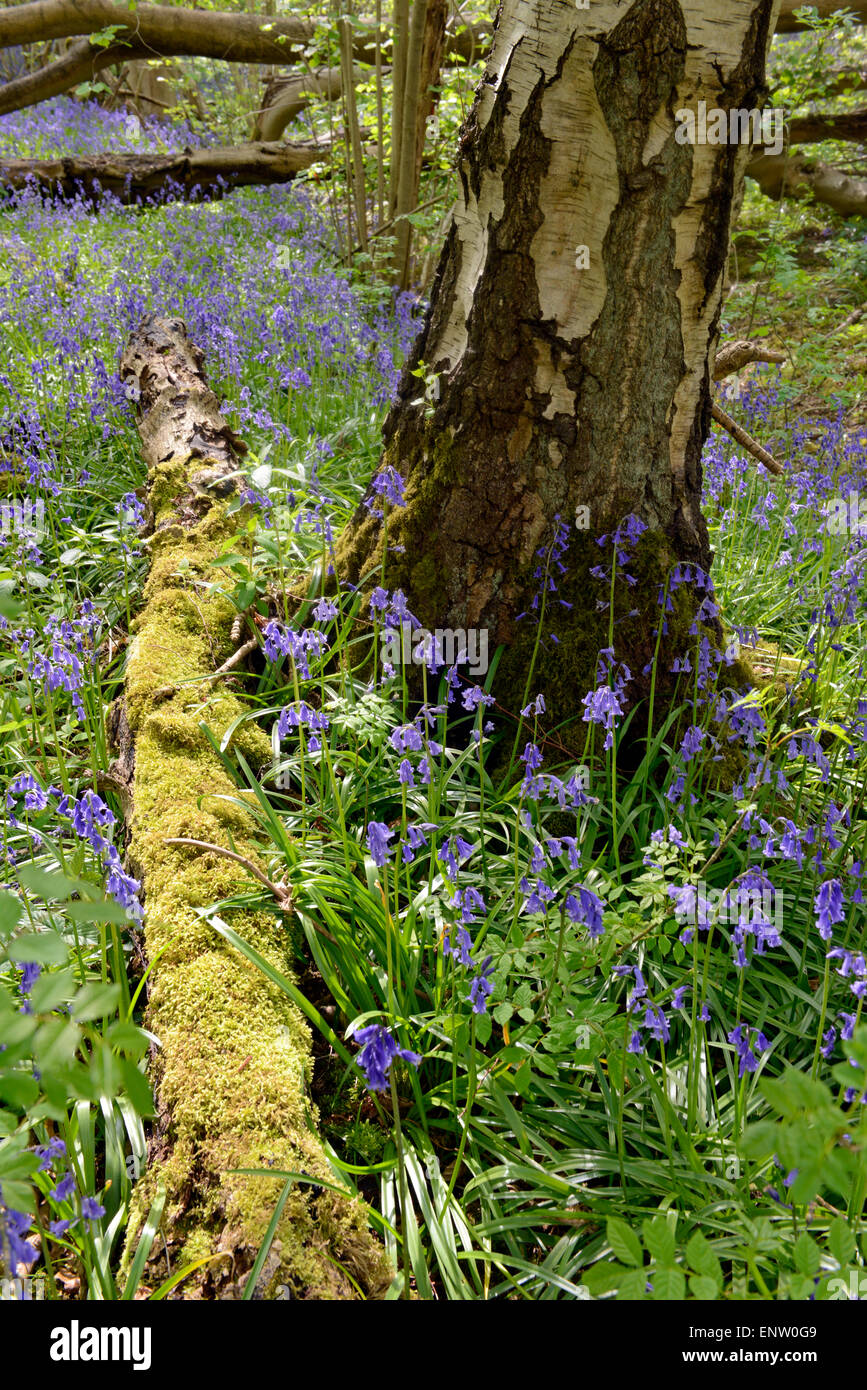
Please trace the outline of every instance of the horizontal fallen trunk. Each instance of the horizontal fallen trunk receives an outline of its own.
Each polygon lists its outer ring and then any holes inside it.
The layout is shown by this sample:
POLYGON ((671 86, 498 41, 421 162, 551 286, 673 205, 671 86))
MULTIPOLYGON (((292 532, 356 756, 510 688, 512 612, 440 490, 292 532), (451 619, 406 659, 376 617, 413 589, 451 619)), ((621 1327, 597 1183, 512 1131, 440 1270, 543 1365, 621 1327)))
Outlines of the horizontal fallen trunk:
MULTIPOLYGON (((112 65, 164 57, 198 56, 234 62, 284 65, 322 36, 323 27, 315 23, 280 17, 143 5, 130 12, 104 0, 41 0, 0 12, 0 48, 50 39, 95 34, 110 27, 116 30, 104 47, 81 37, 57 60, 0 87, 0 115, 58 96, 112 65)), ((447 50, 451 57, 466 60, 479 56, 488 40, 488 26, 465 26, 448 36, 447 50)), ((354 25, 353 56, 357 62, 374 62, 377 28, 374 22, 357 21, 354 25)), ((382 48, 387 51, 392 41, 386 30, 380 30, 382 48)))
POLYGON ((102 193, 109 192, 127 206, 156 198, 218 198, 231 188, 285 183, 328 155, 328 145, 312 141, 298 144, 254 143, 226 147, 189 150, 180 154, 150 155, 129 153, 68 157, 50 160, 22 159, 0 159, 0 185, 10 189, 35 185, 45 192, 68 200, 82 194, 96 204, 102 193))
MULTIPOLYGON (((258 64, 285 64, 322 35, 322 25, 293 18, 148 5, 124 9, 108 0, 38 0, 0 11, 0 48, 97 33, 111 27, 116 28, 112 43, 96 47, 86 38, 72 45, 63 56, 43 69, 7 83, 0 90, 0 115, 46 100, 96 76, 103 68, 118 63, 176 56, 194 56, 258 64)), ((446 59, 471 61, 486 54, 489 43, 489 25, 481 24, 453 29, 446 38, 446 59)), ((353 56, 357 61, 372 63, 375 55, 377 27, 374 21, 354 22, 353 56)), ((800 0, 784 0, 777 32, 790 32, 802 27, 794 16, 800 0)), ((818 0, 819 12, 825 16, 840 8, 836 0, 818 0)), ((867 19, 867 0, 854 0, 849 7, 862 19, 867 19)), ((386 53, 392 41, 387 29, 379 29, 381 47, 386 53)))
POLYGON ((821 142, 825 140, 864 141, 867 136, 867 109, 863 108, 849 112, 824 114, 820 113, 790 119, 786 124, 790 145, 796 145, 821 142))
MULTIPOLYGON (((255 821, 202 729, 201 689, 208 689, 206 719, 218 743, 227 730, 253 767, 271 762, 270 739, 241 719, 248 707, 223 684, 215 691, 211 678, 233 653, 235 607, 209 584, 211 564, 237 530, 238 516, 229 512, 242 444, 229 428, 202 371, 201 358, 180 321, 150 318, 133 334, 122 359, 121 377, 139 393, 138 418, 153 525, 150 571, 129 649, 122 710, 113 721, 121 754, 117 765, 132 769, 129 859, 144 887, 146 949, 152 963, 147 1021, 158 1040, 155 1078, 159 1114, 146 1173, 137 1186, 124 1259, 129 1262, 158 1183, 165 1184, 167 1199, 160 1252, 171 1253, 173 1266, 221 1253, 184 1285, 185 1297, 239 1298, 280 1194, 280 1183, 239 1173, 242 1169, 299 1171, 328 1183, 333 1176, 314 1128, 316 1116, 305 1087, 312 1067, 309 1029, 295 1004, 199 916, 198 908, 236 895, 250 886, 240 863, 250 861, 260 878, 255 821)), ((292 1298, 323 1300, 381 1296, 391 1277, 383 1252, 369 1232, 361 1205, 322 1188, 296 1184, 283 1211, 256 1295, 268 1297, 286 1285, 292 1298)), ((247 908, 231 913, 231 924, 279 973, 293 978, 293 948, 289 931, 270 911, 247 908)))
POLYGON ((755 180, 766 195, 778 200, 784 195, 798 199, 810 198, 832 209, 844 218, 867 215, 867 180, 848 175, 826 164, 796 155, 761 155, 750 160, 745 173, 755 180))

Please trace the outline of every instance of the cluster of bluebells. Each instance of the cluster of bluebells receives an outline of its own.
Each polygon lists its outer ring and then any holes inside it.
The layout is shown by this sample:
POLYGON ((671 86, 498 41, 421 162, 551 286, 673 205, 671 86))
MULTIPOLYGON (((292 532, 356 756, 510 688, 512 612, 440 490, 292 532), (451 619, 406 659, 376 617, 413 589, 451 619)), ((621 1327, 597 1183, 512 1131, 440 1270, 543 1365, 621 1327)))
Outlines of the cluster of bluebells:
MULTIPOLYGON (((554 515, 555 530, 553 539, 548 545, 538 548, 536 552, 537 566, 532 574, 537 586, 531 597, 529 609, 517 615, 516 622, 534 614, 540 620, 554 596, 558 606, 567 611, 571 610, 572 603, 560 596, 558 582, 567 572, 567 566, 564 559, 570 543, 570 529, 559 513, 554 515)), ((559 645, 559 638, 555 632, 548 630, 543 637, 559 645)))
POLYGON ((30 679, 41 683, 48 696, 63 691, 70 696, 75 715, 81 722, 86 718, 82 692, 88 669, 95 665, 97 657, 96 637, 103 622, 102 616, 87 599, 82 603, 80 616, 73 619, 47 618, 41 642, 35 629, 9 629, 7 620, 0 618, 0 629, 7 629, 9 638, 24 662, 30 679))
POLYGON ((305 701, 301 700, 296 705, 284 707, 279 716, 277 727, 278 736, 281 740, 286 738, 291 730, 303 727, 309 730, 307 745, 309 752, 317 752, 322 747, 319 735, 329 729, 329 719, 325 714, 308 705, 305 701))
POLYGON ((309 664, 310 657, 317 658, 327 651, 329 645, 327 635, 314 627, 297 631, 272 620, 264 628, 264 647, 266 656, 271 663, 278 663, 284 656, 289 656, 300 678, 307 680, 312 679, 309 664))
MULTIPOLYGON (((611 544, 612 556, 609 565, 598 565, 591 568, 590 573, 593 577, 610 583, 612 578, 621 579, 630 587, 634 587, 637 582, 636 578, 628 572, 626 566, 630 563, 631 555, 641 536, 647 529, 646 523, 634 514, 630 514, 623 518, 613 533, 600 535, 597 539, 597 543, 601 548, 611 544)), ((609 605, 600 599, 597 604, 598 611, 604 611, 609 605)))
MULTIPOLYGON (((627 1051, 635 1056, 645 1054, 648 1038, 664 1045, 668 1043, 671 1035, 670 1028, 671 1015, 661 1005, 650 998, 646 982, 639 966, 624 963, 613 967, 613 977, 619 979, 631 977, 632 985, 626 999, 626 1011, 631 1023, 631 1028, 627 1051)), ((671 1009, 677 1012, 684 1012, 690 985, 681 985, 674 989, 671 1000, 671 1009)), ((707 1004, 702 1004, 698 1017, 701 1022, 709 1022, 711 1017, 707 1004)))
MULTIPOLYGON (((585 783, 585 770, 579 767, 565 780, 554 774, 540 772, 544 759, 541 750, 536 743, 528 742, 520 755, 525 771, 521 786, 521 799, 537 803, 546 797, 557 804, 562 811, 567 808, 577 810, 590 804, 592 799, 587 793, 585 783)), ((528 811, 524 820, 530 816, 528 811)))
POLYGON ((757 1054, 761 1055, 770 1049, 770 1044, 763 1031, 746 1024, 739 1024, 727 1034, 729 1043, 735 1048, 739 1063, 738 1079, 757 1070, 758 1064, 757 1054))
POLYGON ((127 530, 136 532, 143 526, 145 518, 145 509, 144 504, 135 493, 130 491, 123 495, 115 509, 121 523, 121 550, 127 557, 131 558, 140 553, 140 548, 130 545, 127 541, 124 534, 127 530))
POLYGON ((622 662, 616 663, 613 648, 604 648, 600 652, 597 664, 597 686, 594 691, 586 693, 582 701, 584 708, 583 721, 602 726, 605 730, 604 750, 611 750, 614 740, 615 722, 624 712, 627 687, 632 678, 629 668, 622 662), (602 680, 603 671, 607 677, 602 680))
MULTIPOLYGON (((105 890, 133 917, 139 920, 144 914, 138 895, 142 885, 124 871, 119 852, 107 835, 115 825, 115 816, 98 795, 89 789, 75 799, 56 787, 43 788, 30 773, 20 773, 8 786, 6 798, 9 825, 28 829, 34 843, 41 843, 42 833, 31 826, 24 828, 16 813, 18 801, 23 799, 23 809, 29 813, 43 812, 53 803, 53 813, 68 824, 77 836, 88 843, 101 862, 106 872, 105 890)), ((6 854, 11 862, 15 859, 15 851, 7 845, 6 854)))
MULTIPOLYGON (((54 1136, 44 1145, 37 1146, 35 1152, 39 1159, 38 1172, 48 1174, 48 1197, 53 1209, 68 1212, 48 1222, 48 1231, 57 1238, 65 1236, 72 1228, 97 1221, 105 1214, 105 1207, 94 1198, 86 1195, 78 1197, 76 1181, 72 1170, 64 1165, 67 1152, 65 1142, 58 1136, 54 1136)), ((39 1250, 26 1238, 34 1232, 33 1216, 5 1207, 0 1186, 0 1260, 14 1275, 20 1265, 29 1270, 39 1259, 39 1250)))
POLYGON ((369 486, 367 495, 364 500, 364 505, 373 516, 382 519, 384 515, 382 500, 397 508, 402 508, 406 505, 404 493, 405 481, 392 465, 387 465, 376 473, 369 486))

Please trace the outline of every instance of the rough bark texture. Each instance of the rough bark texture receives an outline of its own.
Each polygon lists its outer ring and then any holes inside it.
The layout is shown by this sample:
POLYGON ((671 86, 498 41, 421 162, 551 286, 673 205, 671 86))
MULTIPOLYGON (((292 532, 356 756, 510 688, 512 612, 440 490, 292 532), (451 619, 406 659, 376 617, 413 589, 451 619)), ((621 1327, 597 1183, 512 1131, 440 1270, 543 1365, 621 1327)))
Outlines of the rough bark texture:
MULTIPOLYGON (((413 611, 427 627, 488 629, 488 650, 506 644, 497 685, 516 708, 535 641, 536 551, 552 542, 558 516, 570 523, 579 505, 591 508, 591 531, 574 531, 560 595, 573 609, 547 608, 559 645, 545 647, 543 685, 555 719, 577 719, 581 694, 595 685, 597 652, 608 643, 608 614, 594 611, 608 593, 588 573, 602 558, 595 538, 612 531, 626 513, 636 513, 648 526, 630 570, 640 581, 618 608, 614 647, 635 674, 652 658, 657 586, 677 559, 710 567, 708 536, 700 509, 700 453, 710 425, 710 385, 734 194, 750 152, 747 146, 680 145, 676 142, 674 111, 702 100, 725 109, 758 104, 775 7, 771 0, 728 0, 723 13, 711 0, 594 1, 589 10, 505 0, 486 73, 460 143, 460 195, 436 276, 429 313, 385 428, 384 465, 393 465, 407 480, 407 506, 389 517, 387 580, 406 591, 413 611), (421 362, 438 377, 439 398, 425 400, 412 370, 421 362), (576 244, 589 248, 589 269, 576 270, 576 244)), ((382 524, 361 507, 338 547, 339 575, 353 582, 380 568, 382 524)))
POLYGON ((298 173, 327 157, 327 146, 312 142, 294 145, 258 143, 222 148, 207 148, 169 155, 114 154, 46 160, 26 159, 0 159, 0 185, 15 189, 34 184, 50 194, 70 199, 82 195, 97 204, 102 193, 110 192, 124 204, 134 204, 153 198, 217 198, 234 187, 289 182, 298 173))
MULTIPOLYGON (((196 908, 232 895, 250 884, 236 864, 200 846, 165 844, 180 837, 236 849, 256 863, 253 819, 200 728, 204 720, 218 739, 246 707, 225 688, 206 681, 232 650, 233 605, 208 591, 209 564, 238 523, 224 512, 243 445, 229 429, 201 371, 201 358, 179 321, 150 319, 133 335, 122 360, 122 376, 141 391, 139 423, 154 531, 150 541, 152 564, 128 657, 120 766, 133 767, 130 860, 143 881, 148 956, 155 961, 147 1021, 160 1042, 156 1065, 159 1122, 152 1141, 148 1172, 137 1190, 138 1218, 129 1225, 128 1258, 159 1179, 167 1184, 167 1237, 175 1269, 182 1260, 225 1251, 183 1296, 238 1298, 280 1193, 276 1182, 228 1173, 230 1169, 271 1167, 330 1178, 306 1092, 311 1064, 309 1029, 294 1005, 197 915, 196 908)), ((365 1292, 376 1297, 388 1283, 389 1269, 357 1206, 327 1191, 296 1186, 289 1200, 258 1296, 286 1284, 295 1298, 334 1299, 357 1297, 348 1273, 365 1292)), ((278 969, 291 977, 293 958, 286 926, 267 911, 232 913, 232 926, 278 969)), ((241 724, 238 744, 255 767, 270 759, 269 739, 241 724)))

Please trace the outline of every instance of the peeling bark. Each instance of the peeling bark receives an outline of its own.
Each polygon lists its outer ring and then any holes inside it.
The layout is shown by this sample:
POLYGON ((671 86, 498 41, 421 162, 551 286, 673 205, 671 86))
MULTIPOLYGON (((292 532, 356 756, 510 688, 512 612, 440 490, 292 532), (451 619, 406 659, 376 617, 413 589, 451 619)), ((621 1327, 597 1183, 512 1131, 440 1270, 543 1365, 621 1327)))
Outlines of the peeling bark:
MULTIPOLYGON (((218 739, 246 708, 230 691, 209 681, 233 649, 233 605, 208 591, 209 564, 238 523, 224 514, 243 445, 228 427, 202 372, 202 358, 178 320, 146 319, 122 356, 122 377, 139 390, 139 431, 148 474, 151 567, 129 652, 116 769, 131 782, 130 861, 143 882, 147 954, 155 964, 148 1004, 148 1024, 159 1040, 155 1071, 159 1118, 127 1239, 128 1260, 158 1181, 167 1185, 166 1238, 174 1262, 220 1252, 182 1296, 239 1298, 279 1195, 278 1183, 230 1173, 233 1169, 273 1167, 328 1178, 331 1172, 313 1128, 315 1116, 307 1094, 311 1058, 308 1026, 290 1001, 204 922, 195 909, 232 895, 249 882, 229 853, 258 866, 254 820, 200 728, 205 720, 218 739)), ((288 1201, 272 1252, 264 1294, 286 1285, 294 1298, 355 1299, 353 1279, 368 1296, 380 1297, 391 1275, 383 1253, 369 1233, 361 1207, 326 1191, 296 1186, 288 1201)), ((231 915, 236 930, 283 973, 292 977, 292 951, 287 928, 270 912, 246 910, 231 915)), ((255 767, 270 759, 270 741, 242 723, 238 745, 255 767)))
MULTIPOLYGON (((637 674, 651 658, 657 585, 675 560, 711 566, 708 534, 700 511, 701 451, 710 426, 712 372, 734 197, 750 152, 748 146, 679 145, 674 112, 701 99, 726 110, 759 104, 776 5, 770 0, 728 0, 723 12, 710 0, 595 0, 588 10, 509 0, 501 8, 492 54, 459 146, 460 192, 435 280, 430 309, 385 428, 383 460, 407 478, 407 506, 390 517, 386 580, 408 593, 412 610, 427 627, 488 629, 488 649, 505 644, 500 686, 519 700, 536 638, 532 613, 537 550, 552 543, 558 516, 570 523, 578 506, 590 506, 592 532, 573 534, 561 595, 573 608, 555 610, 559 645, 545 650, 543 681, 554 721, 576 719, 582 694, 594 686, 597 652, 608 643, 608 616, 594 613, 600 585, 588 575, 601 556, 595 540, 633 512, 649 527, 638 548, 633 618, 619 612, 614 648, 637 674), (438 379, 438 398, 422 401, 416 369, 421 362, 438 379), (576 246, 587 247, 588 269, 576 269, 576 246)), ((352 582, 379 569, 383 540, 381 523, 361 507, 338 545, 338 574, 352 582)))
POLYGON ((170 155, 111 154, 43 160, 33 159, 0 159, 0 185, 18 189, 35 184, 47 193, 68 199, 82 195, 96 203, 102 193, 109 192, 127 206, 160 196, 172 198, 183 197, 218 198, 231 188, 285 183, 329 154, 327 146, 313 141, 297 144, 253 143, 231 147, 198 149, 170 155))

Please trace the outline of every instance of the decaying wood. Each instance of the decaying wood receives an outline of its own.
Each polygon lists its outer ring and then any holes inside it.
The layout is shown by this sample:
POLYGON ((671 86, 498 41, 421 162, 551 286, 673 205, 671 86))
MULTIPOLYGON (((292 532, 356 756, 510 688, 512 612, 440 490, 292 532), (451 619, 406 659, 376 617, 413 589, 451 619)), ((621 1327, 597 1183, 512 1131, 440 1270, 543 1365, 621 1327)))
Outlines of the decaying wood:
POLYGON ((218 198, 231 188, 285 183, 327 156, 327 145, 312 141, 293 145, 278 143, 251 143, 230 147, 197 149, 171 155, 126 153, 68 157, 49 160, 23 159, 0 159, 0 185, 11 189, 35 185, 53 196, 71 199, 81 195, 95 203, 108 192, 125 204, 136 204, 156 198, 218 198))
POLYGON ((768 363, 782 363, 786 361, 786 353, 772 348, 757 340, 735 340, 724 345, 716 352, 713 370, 713 380, 718 381, 723 379, 753 362, 768 363))
MULTIPOLYGON (((123 703, 133 761, 129 859, 142 883, 147 954, 157 962, 152 973, 147 1022, 159 1041, 154 1076, 159 1109, 146 1173, 137 1186, 125 1258, 129 1261, 158 1181, 167 1187, 165 1235, 177 1258, 210 1251, 232 1257, 208 1263, 184 1297, 239 1298, 271 1217, 279 1190, 269 1179, 242 1175, 238 1169, 302 1171, 315 1179, 331 1177, 305 1087, 311 1066, 309 1028, 293 1002, 203 920, 199 909, 249 891, 246 870, 267 890, 290 921, 274 918, 274 906, 231 911, 230 924, 285 977, 292 979, 291 894, 261 867, 255 820, 203 730, 204 720, 218 742, 230 726, 254 768, 272 761, 270 738, 241 719, 246 708, 224 684, 202 695, 202 684, 232 659, 235 608, 213 583, 211 563, 231 540, 239 523, 226 507, 237 491, 242 443, 227 424, 204 375, 202 357, 179 320, 148 318, 132 336, 122 357, 121 377, 135 394, 151 524, 150 569, 128 654, 123 703)), ((265 1297, 286 1285, 294 1298, 323 1299, 379 1298, 390 1280, 390 1269, 356 1202, 300 1184, 291 1194, 278 1229, 265 1297)))

